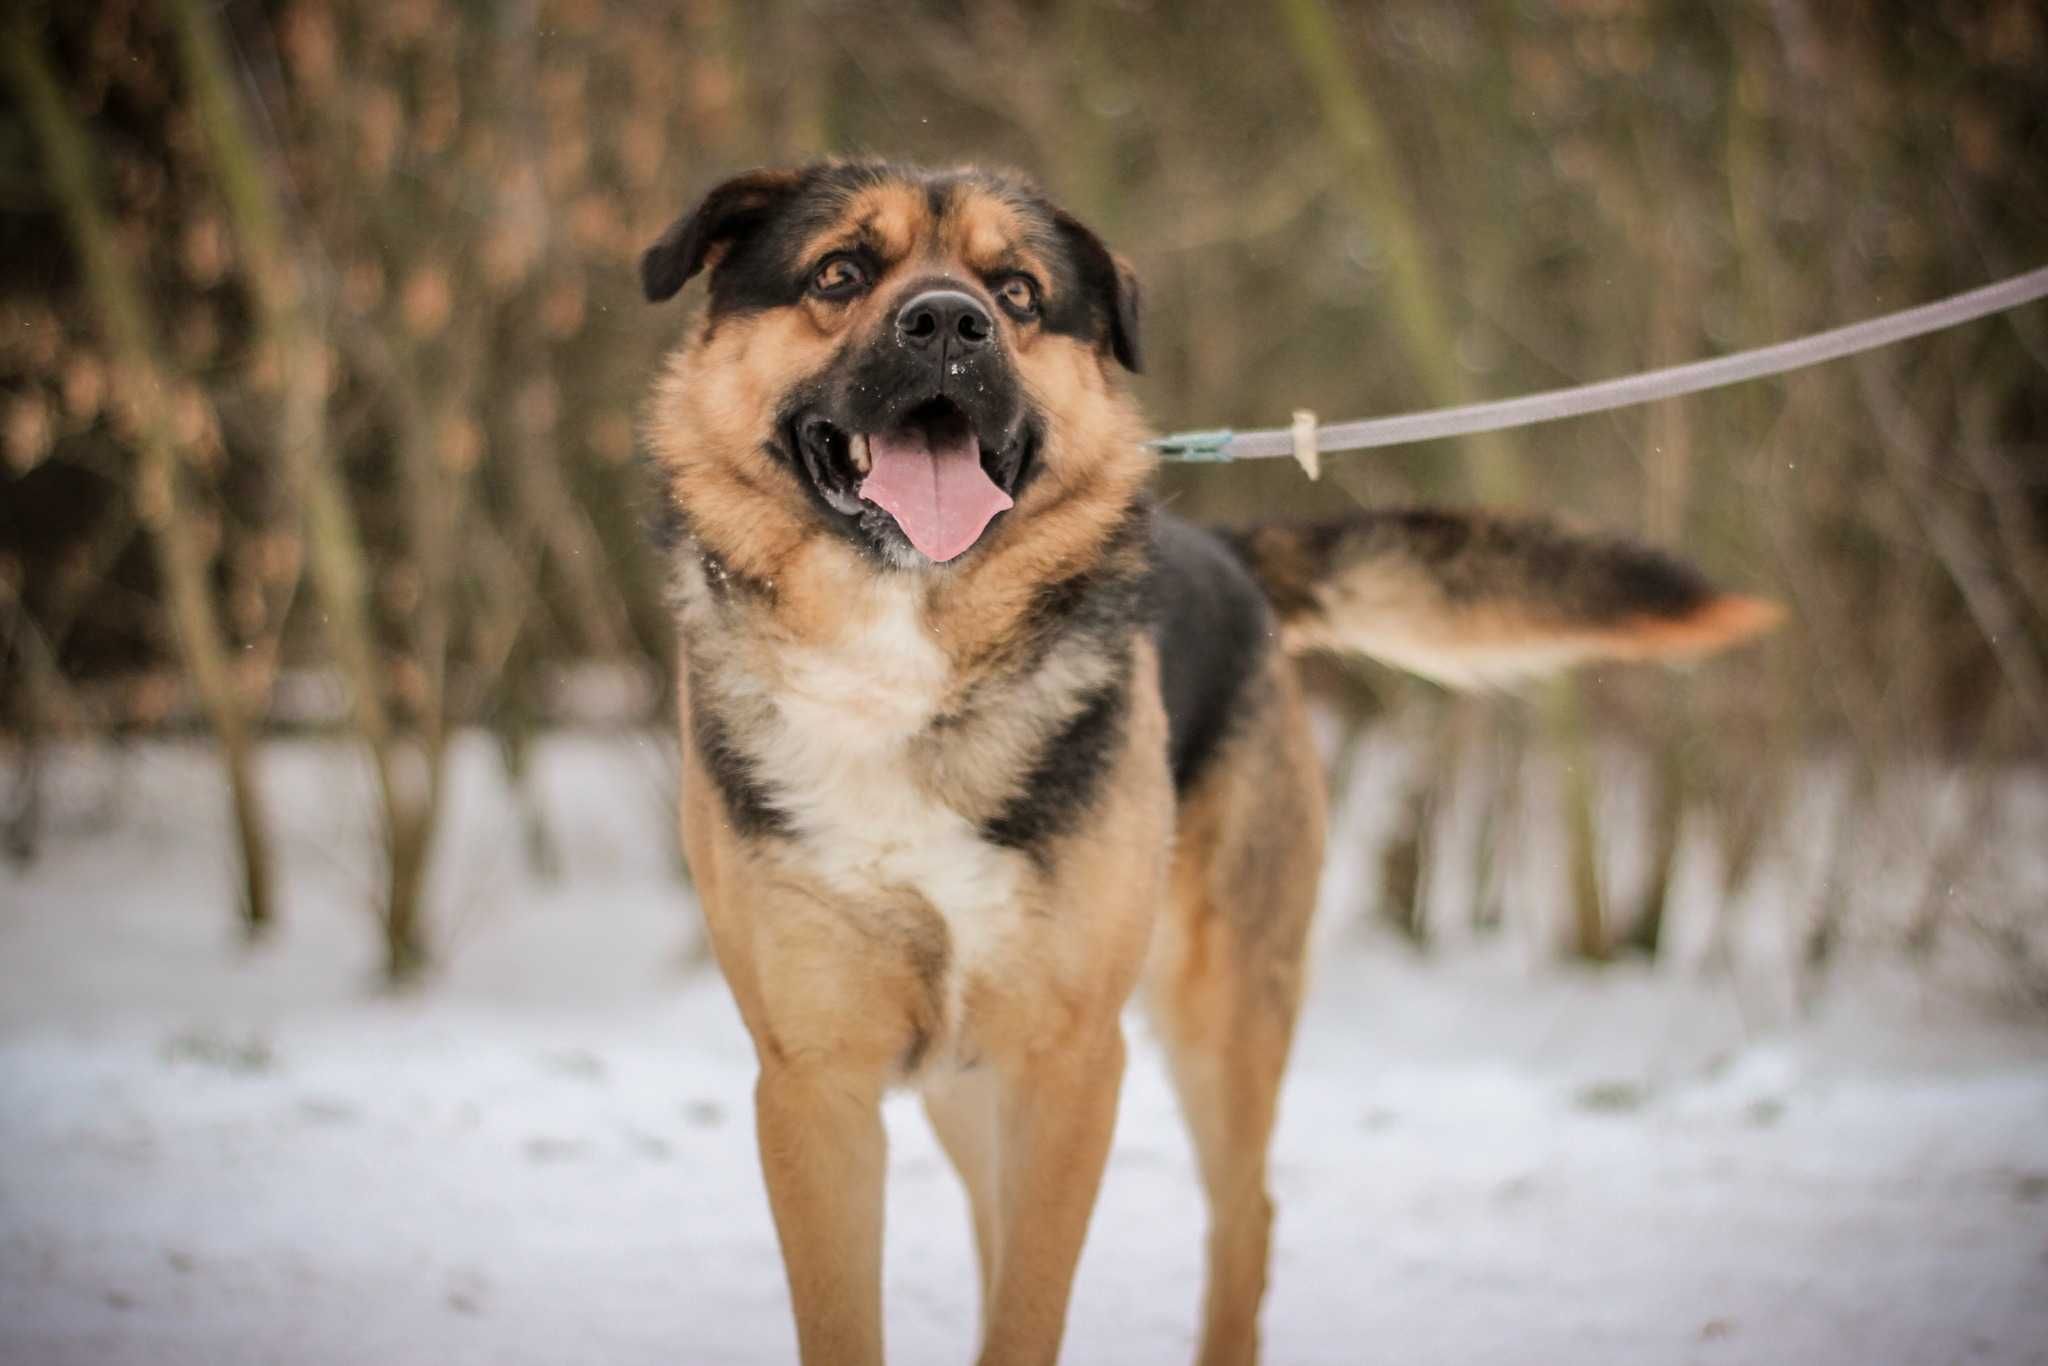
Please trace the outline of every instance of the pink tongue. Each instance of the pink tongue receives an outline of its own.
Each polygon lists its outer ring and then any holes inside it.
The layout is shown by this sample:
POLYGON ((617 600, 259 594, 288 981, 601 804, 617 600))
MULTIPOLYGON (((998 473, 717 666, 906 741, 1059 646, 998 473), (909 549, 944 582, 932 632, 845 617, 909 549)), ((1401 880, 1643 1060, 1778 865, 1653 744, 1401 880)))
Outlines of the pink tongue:
POLYGON ((973 545, 994 515, 1013 506, 1013 501, 982 470, 978 442, 965 423, 940 428, 936 442, 923 429, 912 426, 870 436, 871 469, 858 491, 861 497, 886 509, 915 547, 934 562, 950 561, 973 545))

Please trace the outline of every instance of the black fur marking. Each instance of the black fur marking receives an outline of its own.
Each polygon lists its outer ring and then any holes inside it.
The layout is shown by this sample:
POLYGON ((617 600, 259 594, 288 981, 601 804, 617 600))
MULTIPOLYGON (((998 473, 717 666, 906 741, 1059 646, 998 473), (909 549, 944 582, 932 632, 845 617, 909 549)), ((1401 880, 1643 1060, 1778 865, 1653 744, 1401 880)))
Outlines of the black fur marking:
POLYGON ((721 713, 694 695, 689 704, 693 740, 702 763, 719 792, 734 828, 743 835, 790 835, 794 827, 788 815, 774 804, 771 792, 757 778, 752 761, 735 745, 721 713))
POLYGON ((1286 620, 1318 611, 1317 589, 1375 561, 1414 565, 1454 605, 1509 599, 1572 622, 1601 627, 1640 617, 1682 619, 1714 599, 1714 588, 1697 570, 1660 552, 1617 538, 1579 536, 1540 520, 1418 509, 1375 511, 1344 520, 1225 533, 1227 543, 1256 574, 1275 610, 1286 620))
POLYGON ((814 262, 798 259, 800 247, 837 219, 852 198, 865 189, 890 183, 922 186, 933 215, 941 216, 963 186, 974 188, 1015 208, 1051 270, 1041 327, 1103 347, 1128 369, 1140 369, 1136 279, 1091 230, 1049 202, 1036 187, 1021 179, 985 170, 930 171, 878 162, 822 162, 790 171, 755 171, 716 186, 694 210, 677 221, 642 258, 643 289, 650 300, 667 300, 709 264, 710 319, 794 305, 803 295, 814 262))
POLYGON ((674 554, 689 536, 686 517, 673 496, 654 479, 646 481, 652 486, 652 495, 645 510, 644 523, 650 541, 657 552, 664 558, 674 554))
POLYGON ((694 537, 684 551, 695 555, 701 565, 707 590, 715 601, 725 603, 737 598, 766 603, 775 600, 774 588, 767 582, 732 568, 729 562, 694 537))
POLYGON ((1071 829, 1092 804, 1115 756, 1129 710, 1130 674, 1128 658, 1113 678, 1086 694, 1071 718, 1043 742, 1038 756, 1015 794, 995 817, 983 823, 980 834, 991 843, 1042 855, 1045 842, 1071 829))
POLYGON ((1315 589, 1328 579, 1338 546, 1357 525, 1352 522, 1334 521, 1284 528, 1289 554, 1278 564, 1270 554, 1261 555, 1257 538, 1274 534, 1271 530, 1258 528, 1216 529, 1216 534, 1245 566, 1252 569, 1269 603, 1284 620, 1316 610, 1315 589))
POLYGON ((925 1059, 933 1038, 927 1021, 943 1020, 946 976, 951 956, 950 937, 943 918, 928 910, 925 915, 912 922, 903 947, 923 991, 928 1013, 912 1021, 910 1041, 900 1061, 901 1071, 907 1075, 915 1072, 925 1059))
MULTIPOLYGON (((1081 337, 1095 345, 1105 345, 1120 364, 1134 373, 1143 369, 1138 327, 1139 297, 1135 277, 1091 230, 1063 211, 1051 210, 1065 250, 1059 254, 1071 261, 1077 273, 1078 300, 1048 310, 1044 322, 1047 330, 1081 337)), ((1042 212, 1049 207, 1040 202, 1042 212)))
POLYGON ((1035 665, 1060 641, 1084 639, 1108 650, 1150 614, 1151 566, 1130 554, 1148 537, 1154 517, 1148 504, 1135 504, 1113 530, 1097 556, 1097 568, 1040 586, 1022 630, 1026 659, 1035 665))
POLYGON ((1379 513, 1360 526, 1354 553, 1366 558, 1381 550, 1406 553, 1429 570, 1448 600, 1464 603, 1512 594, 1546 602, 1570 619, 1600 625, 1637 617, 1683 618, 1713 599, 1715 590, 1697 570, 1657 551, 1614 538, 1581 538, 1538 520, 1480 518, 1423 510, 1379 513))
POLYGON ((1018 675, 1041 665, 1057 649, 1067 647, 1105 656, 1118 652, 1135 629, 1149 621, 1153 610, 1149 562, 1133 552, 1146 540, 1152 516, 1149 503, 1135 503, 1105 541, 1091 570, 1040 585, 1011 647, 993 669, 994 681, 975 686, 953 711, 935 718, 934 728, 948 728, 975 712, 988 696, 1002 696, 1018 675))
POLYGON ((911 1038, 899 1062, 899 1071, 907 1076, 915 1073, 921 1065, 929 1048, 931 1037, 928 1031, 920 1024, 913 1024, 911 1038))
POLYGON ((641 258, 642 289, 648 301, 661 302, 673 296, 709 263, 712 252, 724 246, 729 252, 742 250, 757 234, 758 228, 780 216, 780 210, 797 188, 797 177, 788 172, 756 171, 731 179, 713 189, 693 211, 676 221, 641 258))
POLYGON ((666 489, 656 486, 646 518, 648 534, 658 553, 669 562, 673 585, 679 589, 684 581, 679 572, 684 559, 695 559, 703 570, 705 583, 713 599, 722 603, 736 597, 772 602, 775 593, 769 584, 732 568, 726 560, 703 543, 687 513, 666 489))
POLYGON ((910 936, 907 952, 920 983, 936 1011, 943 1003, 945 979, 951 955, 950 937, 943 919, 932 913, 910 936))
POLYGON ((1259 586, 1218 535, 1163 514, 1155 520, 1151 549, 1154 564, 1155 634, 1160 660, 1161 689, 1169 723, 1169 748, 1177 794, 1185 794, 1230 732, 1248 683, 1256 676, 1273 644, 1274 620, 1259 586))

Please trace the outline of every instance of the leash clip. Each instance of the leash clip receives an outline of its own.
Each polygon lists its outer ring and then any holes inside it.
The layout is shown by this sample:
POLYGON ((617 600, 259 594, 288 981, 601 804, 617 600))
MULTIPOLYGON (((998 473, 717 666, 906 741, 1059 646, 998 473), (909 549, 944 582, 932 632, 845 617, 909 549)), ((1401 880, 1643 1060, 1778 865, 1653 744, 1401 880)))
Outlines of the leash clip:
POLYGON ((1226 463, 1234 458, 1229 449, 1236 435, 1231 428, 1178 433, 1152 439, 1148 444, 1165 460, 1194 463, 1226 463))

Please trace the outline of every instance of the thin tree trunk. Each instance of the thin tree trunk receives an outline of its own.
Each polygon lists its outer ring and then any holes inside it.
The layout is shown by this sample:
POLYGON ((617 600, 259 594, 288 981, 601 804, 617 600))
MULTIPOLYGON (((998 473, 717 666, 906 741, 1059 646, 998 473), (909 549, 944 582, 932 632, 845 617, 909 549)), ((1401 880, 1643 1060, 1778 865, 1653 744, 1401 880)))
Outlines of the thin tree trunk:
POLYGON ((18 726, 9 737, 10 788, 0 820, 0 842, 10 863, 24 868, 33 862, 39 849, 44 805, 44 772, 49 734, 56 726, 62 682, 37 623, 30 619, 25 604, 16 598, 6 604, 9 628, 4 647, 0 649, 0 663, 14 664, 23 689, 18 726))
POLYGON ((1545 727, 1562 745, 1564 817, 1567 823, 1569 884, 1572 900, 1573 930, 1571 948, 1576 957, 1589 961, 1604 961, 1611 957, 1613 948, 1598 861, 1598 844, 1593 802, 1596 780, 1594 751, 1588 742, 1575 691, 1558 685, 1546 694, 1545 727))
POLYGON ((1434 709, 1421 742, 1421 753, 1407 776, 1399 820, 1381 855, 1379 915, 1416 948, 1426 947, 1431 939, 1427 903, 1427 884, 1433 844, 1442 808, 1450 799, 1458 763, 1458 743, 1461 731, 1453 715, 1459 703, 1454 699, 1434 709))
POLYGON ((221 747, 230 787, 231 814, 242 859, 242 923, 250 933, 260 933, 274 921, 273 869, 270 839, 256 770, 253 735, 208 582, 208 558, 198 530, 198 513, 183 485, 181 452, 165 399, 169 379, 136 276, 118 248, 97 188, 100 172, 84 128, 68 106, 36 33, 25 20, 16 20, 6 42, 8 67, 81 262, 86 284, 122 381, 122 395, 137 424, 137 504, 154 543, 182 661, 221 747))
POLYGON ((420 904, 439 781, 407 782, 403 753, 384 700, 384 683, 368 608, 368 578, 362 540, 345 484, 327 451, 328 345, 311 289, 294 259, 263 157, 248 130, 245 110, 236 96, 214 18, 193 0, 171 0, 167 7, 177 32, 179 55, 215 173, 245 257, 260 328, 282 363, 278 438, 288 487, 303 502, 308 564, 332 649, 350 686, 353 724, 370 754, 378 785, 387 856, 383 917, 388 976, 395 982, 415 976, 429 961, 420 904))
MULTIPOLYGON (((1660 732, 1652 752, 1652 800, 1648 881, 1626 936, 1626 943, 1655 960, 1661 948, 1675 862, 1693 778, 1686 750, 1696 723, 1683 684, 1678 684, 1659 702, 1660 732)), ((1645 415, 1644 534, 1653 545, 1684 543, 1693 476, 1694 443, 1687 409, 1683 401, 1670 400, 1650 406, 1645 415)), ((1701 293, 1695 268, 1670 233, 1658 234, 1653 264, 1667 286, 1654 294, 1650 304, 1650 362, 1655 365, 1676 364, 1683 356, 1690 319, 1698 314, 1701 293)), ((1639 164, 1647 180, 1655 173, 1638 141, 1639 164)))
POLYGON ((1624 941, 1654 960, 1661 950, 1675 866, 1686 809, 1690 775, 1686 761, 1684 737, 1691 724, 1687 710, 1675 704, 1665 708, 1666 727, 1653 754, 1653 784, 1648 882, 1624 941))
MULTIPOLYGON (((439 815, 447 752, 449 703, 448 665, 454 635, 453 604, 465 476, 444 461, 450 434, 474 398, 472 367, 457 366, 461 373, 435 375, 431 395, 419 379, 424 363, 419 354, 396 355, 378 332, 354 327, 343 338, 356 365, 387 398, 394 429, 394 460, 404 498, 408 547, 420 578, 419 599, 411 620, 412 657, 420 673, 415 720, 403 737, 394 735, 386 747, 393 753, 392 780, 384 789, 386 838, 391 878, 384 912, 388 967, 394 982, 413 976, 427 963, 423 894, 439 815)), ((481 341, 468 349, 451 344, 450 351, 474 355, 481 341)))
MULTIPOLYGON (((1391 315, 1416 375, 1431 402, 1446 406, 1469 402, 1475 397, 1455 357, 1454 339, 1445 315, 1433 260, 1408 187, 1372 103, 1348 65, 1323 0, 1275 0, 1286 25, 1292 49, 1320 105, 1327 130, 1344 165, 1339 189, 1349 200, 1357 220, 1372 226, 1386 260, 1391 315)), ((1521 496, 1524 482, 1506 441, 1496 432, 1462 438, 1464 449, 1476 461, 1473 482, 1478 495, 1489 502, 1513 502, 1521 496)))

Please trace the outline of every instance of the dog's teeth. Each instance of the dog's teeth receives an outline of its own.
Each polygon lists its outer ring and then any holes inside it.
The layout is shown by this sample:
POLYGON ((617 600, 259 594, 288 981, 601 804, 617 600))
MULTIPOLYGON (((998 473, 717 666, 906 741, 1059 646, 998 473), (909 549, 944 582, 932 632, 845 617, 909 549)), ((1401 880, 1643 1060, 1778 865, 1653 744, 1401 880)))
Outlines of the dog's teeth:
POLYGON ((856 434, 850 437, 849 448, 850 458, 855 469, 862 474, 868 473, 872 465, 872 458, 869 448, 869 441, 866 435, 856 434))

